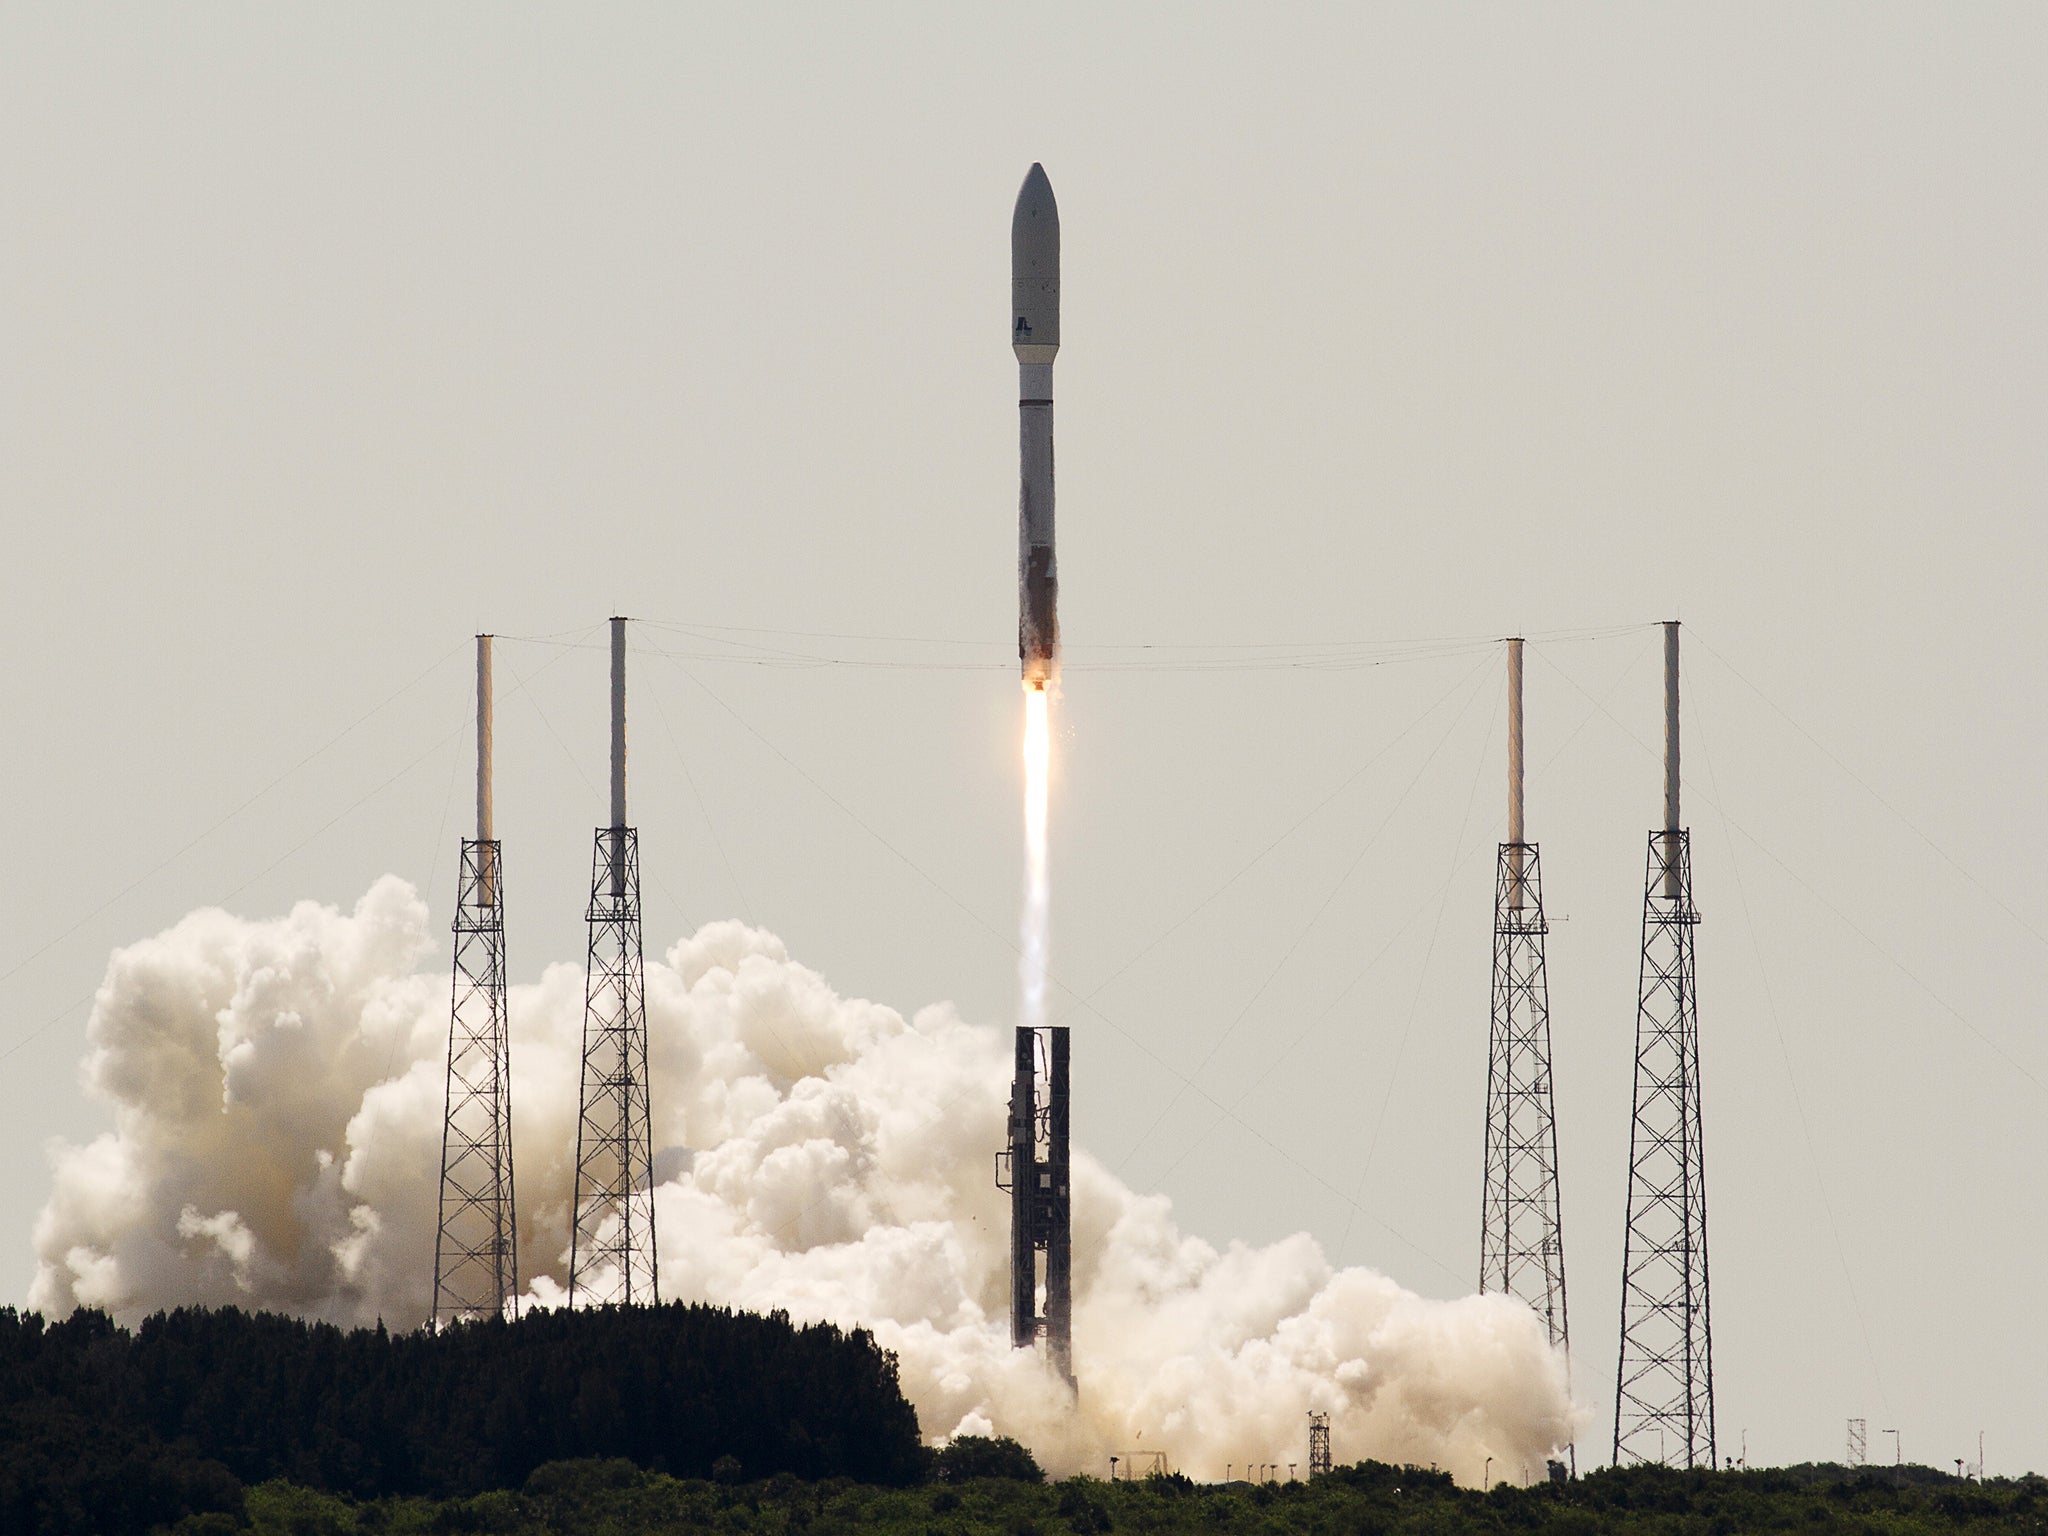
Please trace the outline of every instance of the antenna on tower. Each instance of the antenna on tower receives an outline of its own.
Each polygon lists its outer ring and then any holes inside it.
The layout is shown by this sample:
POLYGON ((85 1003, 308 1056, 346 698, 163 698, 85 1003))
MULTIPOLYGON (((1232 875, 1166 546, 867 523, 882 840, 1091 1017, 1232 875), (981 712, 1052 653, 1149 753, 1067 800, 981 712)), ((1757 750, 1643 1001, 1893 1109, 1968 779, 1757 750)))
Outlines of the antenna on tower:
POLYGON ((434 1324, 437 1329, 459 1319, 502 1314, 517 1296, 516 1217, 510 1125, 511 1094, 500 845, 494 838, 492 790, 492 636, 478 635, 476 677, 477 837, 463 840, 456 915, 451 1012, 434 1281, 434 1324))
POLYGON ((652 1304, 658 1300, 643 949, 637 831, 626 823, 626 618, 611 621, 611 824, 596 831, 590 901, 583 1059, 578 1126, 574 1221, 569 1278, 569 1305, 652 1304))
POLYGON ((1569 1340, 1552 1078, 1545 921, 1538 845, 1526 840, 1524 787, 1523 639, 1506 640, 1508 683, 1508 840, 1499 845, 1495 904, 1479 1290, 1509 1294, 1527 1303, 1544 1321, 1552 1346, 1567 1352, 1569 1340))
POLYGON ((1699 920, 1692 894, 1689 833, 1682 823, 1679 793, 1679 623, 1665 622, 1665 809, 1663 829, 1650 833, 1647 852, 1614 1446, 1614 1462, 1666 1461, 1675 1453, 1687 1467, 1716 1464, 1706 1204, 1695 988, 1694 931, 1699 920))

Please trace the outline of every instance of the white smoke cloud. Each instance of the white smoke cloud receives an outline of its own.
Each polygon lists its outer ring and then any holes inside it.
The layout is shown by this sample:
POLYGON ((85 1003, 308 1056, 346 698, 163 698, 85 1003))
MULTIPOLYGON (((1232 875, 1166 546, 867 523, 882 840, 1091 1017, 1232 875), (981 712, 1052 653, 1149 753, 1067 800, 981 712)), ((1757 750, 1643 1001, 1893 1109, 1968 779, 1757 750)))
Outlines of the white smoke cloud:
MULTIPOLYGON (((1167 1198, 1134 1194, 1083 1152, 1074 1156, 1077 1409, 1038 1358, 1007 1343, 1007 1201, 991 1181, 1009 1087, 1008 1032, 965 1024, 947 1004, 914 1015, 838 995, 762 930, 719 921, 647 964, 654 1135, 666 1177, 656 1192, 663 1295, 869 1327, 893 1351, 926 1435, 1003 1432, 1025 1441, 1052 1471, 1103 1470, 1108 1454, 1157 1449, 1198 1478, 1258 1462, 1303 1462, 1307 1411, 1330 1410, 1336 1457, 1436 1463, 1475 1483, 1486 1461, 1534 1470, 1575 1431, 1563 1365, 1530 1311, 1499 1296, 1429 1301, 1366 1269, 1334 1269, 1309 1236, 1219 1249, 1176 1229, 1167 1198)), ((88 1028, 87 1089, 112 1109, 114 1129, 87 1144, 54 1147, 54 1190, 34 1230, 39 1264, 30 1304, 51 1315, 92 1304, 129 1319, 178 1303, 256 1305, 344 1323, 420 1324, 431 1303, 448 979, 415 971, 433 948, 426 905, 406 882, 387 876, 346 913, 307 902, 268 922, 206 910, 113 955, 88 1028)), ((565 1275, 583 998, 581 969, 557 964, 510 994, 520 1252, 537 1301, 559 1302, 565 1275)))

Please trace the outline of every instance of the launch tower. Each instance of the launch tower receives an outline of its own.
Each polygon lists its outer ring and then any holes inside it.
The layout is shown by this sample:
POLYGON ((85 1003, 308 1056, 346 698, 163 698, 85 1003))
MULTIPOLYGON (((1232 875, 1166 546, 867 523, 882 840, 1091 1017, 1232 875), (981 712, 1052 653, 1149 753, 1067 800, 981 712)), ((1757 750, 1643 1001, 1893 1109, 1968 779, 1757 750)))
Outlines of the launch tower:
POLYGON ((452 997, 432 1318, 436 1328, 461 1319, 502 1314, 518 1290, 501 848, 493 833, 492 770, 492 636, 477 635, 477 835, 462 842, 459 890, 455 917, 452 997))
POLYGON ((1508 764, 1508 840, 1499 845, 1494 920, 1488 1089, 1485 1133, 1480 1290, 1510 1294, 1529 1304, 1544 1321, 1553 1347, 1568 1349, 1566 1290, 1551 1063, 1544 915, 1538 846, 1524 837, 1523 640, 1507 640, 1509 719, 1508 764))
POLYGON ((658 1300, 643 952, 637 831, 626 824, 625 618, 611 619, 611 824, 596 831, 588 925, 586 1000, 569 1291, 570 1305, 651 1304, 658 1300))
POLYGON ((1692 894, 1689 835, 1680 818, 1679 624, 1665 623, 1666 739, 1664 828, 1648 838, 1614 1445, 1614 1461, 1716 1466, 1707 1231, 1695 989, 1694 931, 1699 918, 1692 894))
POLYGON ((998 1156, 997 1183, 1011 1195, 1011 1314, 1013 1346, 1026 1349, 1043 1333, 1052 1363, 1069 1385, 1073 1387, 1071 1260, 1071 1188, 1069 1142, 1069 1030, 1064 1026, 1037 1028, 1019 1027, 1015 1032, 1015 1070, 1009 1117, 1009 1148, 998 1156), (1038 1313, 1039 1253, 1044 1253, 1045 1313, 1038 1313))

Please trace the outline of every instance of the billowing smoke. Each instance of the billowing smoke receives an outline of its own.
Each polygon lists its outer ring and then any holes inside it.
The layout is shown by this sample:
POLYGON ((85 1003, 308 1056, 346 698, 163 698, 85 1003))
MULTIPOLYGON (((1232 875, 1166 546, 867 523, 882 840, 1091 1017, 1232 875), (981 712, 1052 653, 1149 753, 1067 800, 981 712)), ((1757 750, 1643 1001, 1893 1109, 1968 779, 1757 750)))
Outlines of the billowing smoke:
MULTIPOLYGON (((1499 1297, 1428 1301, 1365 1269, 1335 1270, 1306 1234, 1260 1248, 1214 1246, 1178 1232, 1165 1197, 1136 1195, 1083 1153, 1075 1156, 1076 1410, 1036 1355, 1008 1347, 1005 1198, 991 1182, 1010 1068, 1007 1032, 965 1024, 947 1004, 905 1018, 883 1005, 840 997, 764 931, 719 921, 647 965, 662 1295, 868 1326, 896 1355, 926 1435, 1015 1434, 1054 1471, 1105 1469, 1107 1454, 1158 1449, 1197 1478, 1256 1462, 1305 1462, 1306 1412, 1330 1410, 1336 1457, 1437 1463, 1474 1482, 1485 1464, 1532 1471, 1573 1432, 1563 1368, 1532 1312, 1499 1297)), ((54 1149, 54 1191, 37 1224, 33 1305, 50 1314, 92 1304, 127 1318, 187 1302, 272 1308, 340 1322, 416 1326, 429 1314, 448 998, 447 976, 416 973, 433 948, 426 906, 409 884, 385 877, 347 914, 308 902, 269 922, 205 910, 113 956, 90 1023, 87 1088, 112 1109, 114 1129, 88 1144, 54 1149)), ((510 995, 521 1254, 539 1302, 559 1301, 565 1273, 583 986, 580 968, 558 964, 510 995)))

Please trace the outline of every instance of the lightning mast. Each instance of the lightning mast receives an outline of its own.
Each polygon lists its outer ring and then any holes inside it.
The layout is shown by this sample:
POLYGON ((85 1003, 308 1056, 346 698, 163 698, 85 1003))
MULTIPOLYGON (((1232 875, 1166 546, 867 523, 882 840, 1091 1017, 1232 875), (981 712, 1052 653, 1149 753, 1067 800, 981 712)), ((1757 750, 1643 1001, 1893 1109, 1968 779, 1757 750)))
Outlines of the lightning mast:
POLYGON ((1680 817, 1679 623, 1664 624, 1666 693, 1665 812, 1663 830, 1649 834, 1647 855, 1614 1445, 1615 1463, 1657 1461, 1712 1468, 1716 1463, 1707 1229, 1695 987, 1694 931, 1699 919, 1692 892, 1689 834, 1680 817))
POLYGON ((1544 912, 1538 846, 1524 837, 1523 639, 1508 639, 1508 840, 1499 845, 1495 904, 1479 1290, 1504 1293, 1526 1302, 1543 1319, 1553 1347, 1566 1351, 1569 1341, 1552 1077, 1544 912))
POLYGON ((510 1120, 511 1100, 501 848, 493 833, 492 760, 492 636, 476 636, 477 837, 462 840, 460 881, 455 919, 452 994, 432 1318, 437 1329, 459 1319, 501 1315, 517 1296, 516 1218, 510 1120))
POLYGON ((652 1304, 658 1300, 643 954, 637 832, 626 821, 625 618, 611 619, 611 823, 595 834, 586 977, 586 1011, 578 1129, 574 1221, 569 1280, 569 1305, 652 1304))

